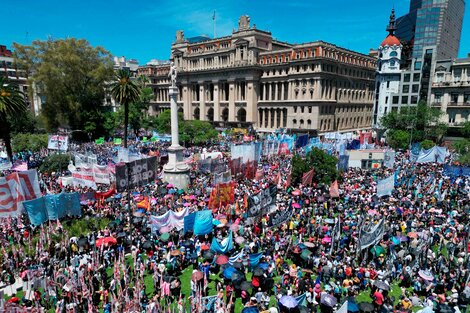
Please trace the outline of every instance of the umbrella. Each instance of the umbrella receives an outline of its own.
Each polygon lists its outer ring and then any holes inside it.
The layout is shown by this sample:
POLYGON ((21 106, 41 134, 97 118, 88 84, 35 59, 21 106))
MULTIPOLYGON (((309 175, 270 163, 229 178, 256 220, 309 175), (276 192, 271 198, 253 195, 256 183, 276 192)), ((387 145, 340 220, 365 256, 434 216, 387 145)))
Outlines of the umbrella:
POLYGON ((255 306, 251 306, 247 307, 244 307, 241 312, 242 313, 258 313, 260 312, 258 308, 255 306))
POLYGON ((142 248, 148 250, 153 248, 153 243, 150 241, 148 240, 144 242, 142 246, 142 248))
POLYGON ((335 224, 335 223, 334 219, 328 218, 324 220, 326 222, 324 223, 331 224, 335 224))
POLYGON ((168 241, 170 237, 170 234, 168 233, 162 233, 160 236, 160 240, 164 242, 168 241))
POLYGON ((244 280, 244 275, 238 271, 235 271, 232 275, 231 277, 232 281, 243 280, 244 280))
POLYGON ((223 276, 228 279, 232 279, 232 275, 236 272, 236 269, 233 267, 227 267, 223 272, 223 276))
POLYGON ((370 251, 374 256, 379 256, 381 254, 385 254, 385 250, 382 246, 378 245, 374 246, 370 249, 370 251))
POLYGON ((77 243, 77 244, 79 247, 83 247, 88 244, 88 239, 86 238, 80 238, 77 243))
POLYGON ((205 244, 202 244, 200 247, 200 248, 202 251, 207 250, 211 249, 210 248, 209 245, 205 244))
POLYGON ((220 265, 227 264, 229 262, 229 258, 225 255, 219 255, 216 259, 216 264, 220 265))
POLYGON ((126 233, 124 232, 120 232, 117 234, 117 238, 122 238, 126 237, 126 233))
POLYGON ((245 238, 241 236, 237 236, 235 239, 235 241, 237 244, 241 244, 245 242, 245 238))
POLYGON ((181 245, 181 246, 186 247, 191 247, 193 243, 189 240, 186 240, 182 242, 181 245))
POLYGON ((234 262, 232 266, 237 269, 241 270, 243 267, 243 266, 242 262, 234 262))
POLYGON ((418 238, 418 234, 415 232, 410 232, 406 235, 411 238, 416 238, 414 239, 418 238))
POLYGON ((240 284, 240 289, 243 290, 248 291, 246 290, 251 290, 253 287, 252 283, 248 281, 245 281, 240 284))
POLYGON ((170 253, 171 256, 177 256, 181 255, 181 251, 179 250, 172 250, 170 253))
POLYGON ((257 277, 263 276, 264 272, 261 268, 257 267, 259 268, 256 268, 253 272, 253 276, 259 276, 257 277))
POLYGON ((290 309, 298 306, 298 302, 297 301, 294 297, 285 295, 280 298, 279 303, 286 308, 290 309))
POLYGON ((324 237, 323 239, 322 237, 322 242, 325 243, 331 243, 332 240, 331 237, 324 237))
POLYGON ((95 243, 97 247, 100 247, 104 245, 112 245, 117 244, 117 242, 116 238, 112 237, 104 237, 106 238, 101 238, 96 240, 96 243, 95 243))
POLYGON ((358 304, 359 308, 361 312, 373 312, 374 310, 374 305, 370 303, 364 302, 362 302, 358 304))
POLYGON ((394 246, 395 245, 399 245, 401 243, 400 239, 396 237, 392 237, 391 240, 394 246))
POLYGON ((335 297, 332 295, 325 293, 324 292, 321 296, 321 298, 320 303, 327 306, 332 307, 333 307, 336 305, 337 301, 336 297, 335 297))
POLYGON ((141 217, 134 217, 132 220, 132 224, 138 224, 142 222, 143 218, 141 217))
POLYGON ((237 232, 239 230, 240 226, 237 224, 232 224, 230 227, 231 230, 235 232, 237 232))
POLYGON ((419 276, 424 279, 428 281, 432 281, 434 280, 434 276, 433 276, 432 272, 431 272, 428 270, 420 270, 418 273, 419 276))
POLYGON ((214 252, 210 251, 206 251, 203 255, 203 258, 206 260, 213 260, 215 255, 214 252))
POLYGON ((347 307, 348 312, 350 312, 354 313, 359 312, 359 308, 356 302, 352 301, 349 298, 348 301, 348 309, 347 307))
POLYGON ((183 204, 184 207, 188 207, 192 205, 191 204, 186 202, 186 203, 183 204))
POLYGON ((304 242, 303 245, 308 248, 314 248, 315 246, 315 244, 311 242, 304 242))
POLYGON ((167 184, 166 187, 168 188, 172 188, 175 186, 172 184, 167 184))
POLYGON ((305 260, 307 260, 312 253, 310 250, 306 249, 304 249, 301 254, 301 258, 305 260))
POLYGON ((302 206, 298 203, 294 203, 293 205, 292 203, 292 207, 296 209, 302 208, 300 207, 302 206))
POLYGON ((269 264, 264 262, 261 263, 257 266, 262 269, 264 271, 265 271, 269 268, 269 264))
POLYGON ((296 196, 300 196, 302 194, 300 190, 294 190, 293 192, 292 190, 292 195, 296 196))
POLYGON ((200 280, 204 277, 204 273, 200 271, 196 271, 191 275, 191 279, 196 280, 200 280))
POLYGON ((377 210, 368 210, 368 215, 378 215, 379 214, 377 210))
POLYGON ((385 290, 390 290, 390 286, 384 282, 383 281, 375 280, 374 283, 374 285, 380 289, 385 290))

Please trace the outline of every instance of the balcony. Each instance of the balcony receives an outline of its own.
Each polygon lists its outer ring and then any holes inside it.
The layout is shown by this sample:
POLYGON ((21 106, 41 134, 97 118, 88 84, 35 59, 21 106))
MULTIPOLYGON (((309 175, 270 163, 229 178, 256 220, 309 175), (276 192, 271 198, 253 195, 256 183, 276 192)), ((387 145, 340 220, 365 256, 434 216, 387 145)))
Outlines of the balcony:
POLYGON ((440 101, 435 101, 433 102, 432 102, 431 106, 436 107, 441 107, 442 102, 440 101))
POLYGON ((465 101, 467 102, 449 102, 447 106, 448 107, 457 107, 470 108, 470 101, 465 101))

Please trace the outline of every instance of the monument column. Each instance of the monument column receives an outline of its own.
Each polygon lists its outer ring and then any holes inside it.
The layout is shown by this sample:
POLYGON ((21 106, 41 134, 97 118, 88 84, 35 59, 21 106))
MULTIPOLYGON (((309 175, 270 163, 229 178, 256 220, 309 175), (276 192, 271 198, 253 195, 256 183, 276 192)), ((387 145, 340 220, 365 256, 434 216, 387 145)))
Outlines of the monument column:
POLYGON ((220 95, 219 86, 219 82, 217 81, 213 81, 214 87, 214 98, 213 102, 214 104, 214 121, 219 121, 220 119, 220 101, 219 97, 220 95))
POLYGON ((236 121, 236 114, 235 109, 236 111, 235 104, 235 82, 233 81, 229 81, 229 116, 228 120, 229 122, 233 122, 236 121))
POLYGON ((165 181, 172 184, 179 189, 187 189, 190 181, 189 174, 189 168, 183 159, 183 152, 184 148, 179 145, 178 109, 177 104, 178 89, 176 86, 177 73, 176 68, 172 62, 169 76, 171 77, 171 86, 169 87, 169 91, 171 115, 171 133, 172 143, 168 150, 168 163, 164 166, 163 181, 165 181))

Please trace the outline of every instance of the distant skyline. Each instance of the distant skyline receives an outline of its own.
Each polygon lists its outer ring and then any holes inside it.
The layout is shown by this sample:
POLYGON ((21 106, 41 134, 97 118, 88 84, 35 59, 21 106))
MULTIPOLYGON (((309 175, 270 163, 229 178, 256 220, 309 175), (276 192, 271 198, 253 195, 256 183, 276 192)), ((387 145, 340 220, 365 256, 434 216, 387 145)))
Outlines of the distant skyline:
MULTIPOLYGON (((393 6, 398 17, 408 12, 409 0, 359 0, 355 1, 339 0, 322 1, 316 0, 263 1, 257 0, 225 0, 221 1, 203 0, 196 1, 144 0, 125 1, 121 0, 89 0, 75 1, 53 0, 23 0, 2 3, 2 13, 3 25, 0 29, 0 44, 12 48, 12 43, 29 44, 34 40, 45 40, 50 37, 55 38, 73 37, 86 39, 94 46, 102 46, 115 56, 122 56, 138 60, 141 65, 153 59, 165 60, 169 58, 171 45, 175 38, 176 30, 183 30, 186 38, 202 35, 213 37, 213 15, 215 10, 217 37, 229 35, 238 25, 239 15, 249 15, 252 23, 259 29, 271 32, 275 39, 292 43, 300 43, 321 40, 335 44, 341 47, 367 54, 370 48, 376 49, 387 34, 385 30, 393 6)), ((459 52, 459 57, 466 57, 470 50, 470 37, 469 4, 466 5, 459 52)))

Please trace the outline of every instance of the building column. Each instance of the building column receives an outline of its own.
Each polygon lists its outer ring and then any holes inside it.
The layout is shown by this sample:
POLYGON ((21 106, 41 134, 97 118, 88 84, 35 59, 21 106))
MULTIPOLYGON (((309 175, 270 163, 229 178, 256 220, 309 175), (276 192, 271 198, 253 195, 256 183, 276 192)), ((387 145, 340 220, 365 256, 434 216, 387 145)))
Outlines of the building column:
POLYGON ((277 82, 275 82, 275 91, 274 96, 275 94, 274 100, 278 101, 279 100, 280 100, 278 96, 278 90, 279 92, 278 87, 279 83, 277 82))
POLYGON ((271 125, 270 126, 271 120, 271 109, 268 108, 267 111, 267 123, 266 128, 272 128, 270 127, 271 125))
POLYGON ((206 121, 207 120, 206 115, 206 110, 205 99, 206 101, 205 92, 205 87, 203 82, 201 82, 200 84, 199 82, 200 88, 200 106, 199 104, 200 111, 200 115, 199 119, 202 121, 206 121))
POLYGON ((189 83, 188 85, 183 85, 183 113, 185 120, 190 120, 191 112, 191 91, 189 83))
POLYGON ((219 85, 218 81, 213 81, 214 87, 214 121, 219 121, 220 119, 220 100, 219 89, 219 85))
POLYGON ((283 81, 281 84, 281 99, 279 100, 285 100, 285 85, 283 81))
POLYGON ((257 116, 258 110, 258 105, 257 101, 258 97, 258 85, 256 84, 252 81, 249 81, 245 83, 245 95, 247 115, 246 120, 249 122, 251 122, 256 126, 258 120, 257 116))
POLYGON ((234 81, 230 81, 229 84, 229 114, 228 121, 232 122, 236 121, 235 102, 235 83, 234 81))
POLYGON ((263 94, 261 95, 263 95, 261 100, 264 100, 268 99, 266 97, 267 93, 266 95, 267 92, 266 83, 263 83, 262 86, 263 90, 263 94))

